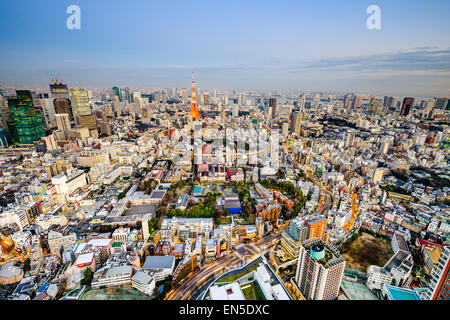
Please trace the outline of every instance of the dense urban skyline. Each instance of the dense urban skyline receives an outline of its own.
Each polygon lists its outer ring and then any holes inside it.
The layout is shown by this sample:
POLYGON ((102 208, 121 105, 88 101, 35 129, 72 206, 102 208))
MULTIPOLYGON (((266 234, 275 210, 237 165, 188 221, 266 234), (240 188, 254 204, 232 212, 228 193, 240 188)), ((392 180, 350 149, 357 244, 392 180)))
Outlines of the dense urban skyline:
POLYGON ((403 96, 447 96, 450 92, 450 23, 445 15, 450 9, 449 1, 377 1, 381 10, 381 30, 367 30, 366 25, 366 8, 373 3, 369 1, 321 1, 317 2, 285 1, 277 2, 259 1, 216 3, 201 1, 167 1, 163 3, 150 1, 135 1, 128 3, 118 1, 96 2, 79 1, 75 3, 81 8, 81 30, 66 29, 66 9, 72 1, 45 2, 20 1, 24 4, 0 3, 0 27, 3 31, 0 47, 0 85, 44 87, 52 76, 62 77, 74 86, 107 87, 120 83, 132 87, 186 87, 186 74, 194 71, 201 75, 199 85, 207 84, 209 88, 248 90, 281 90, 357 92, 403 96))
POLYGON ((449 2, 384 1, 374 4, 367 1, 272 1, 219 2, 197 1, 62 1, 1 3, 0 9, 0 303, 5 300, 141 300, 153 311, 149 301, 174 300, 186 300, 163 310, 166 315, 209 317, 219 315, 280 315, 274 308, 283 299, 298 311, 304 301, 450 300, 450 89, 449 2), (202 300, 219 304, 201 307, 202 300))

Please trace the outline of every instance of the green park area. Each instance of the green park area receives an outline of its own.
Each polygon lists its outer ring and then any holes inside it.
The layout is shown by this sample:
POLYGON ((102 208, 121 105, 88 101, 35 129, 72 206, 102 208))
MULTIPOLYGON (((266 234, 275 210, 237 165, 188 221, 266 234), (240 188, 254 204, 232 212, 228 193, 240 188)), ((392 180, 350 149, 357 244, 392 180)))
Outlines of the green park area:
POLYGON ((265 298, 261 290, 255 280, 252 282, 248 283, 241 286, 242 291, 247 301, 248 300, 265 300, 265 298))
POLYGON ((364 273, 370 265, 384 266, 386 262, 390 259, 393 254, 389 240, 369 234, 370 233, 363 232, 358 235, 354 236, 342 245, 340 249, 343 257, 346 261, 346 267, 356 269, 364 273))

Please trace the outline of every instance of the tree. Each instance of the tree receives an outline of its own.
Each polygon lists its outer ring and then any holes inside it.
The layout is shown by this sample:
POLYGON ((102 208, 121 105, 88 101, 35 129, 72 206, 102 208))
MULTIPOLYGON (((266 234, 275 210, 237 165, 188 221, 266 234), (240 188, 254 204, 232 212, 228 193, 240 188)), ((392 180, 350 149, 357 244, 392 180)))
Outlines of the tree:
POLYGON ((93 273, 91 269, 90 268, 86 268, 84 272, 84 277, 81 281, 80 284, 83 285, 90 285, 92 281, 93 277, 93 273))
POLYGON ((24 272, 24 273, 30 270, 31 268, 31 262, 29 258, 27 258, 24 262, 22 268, 24 272))

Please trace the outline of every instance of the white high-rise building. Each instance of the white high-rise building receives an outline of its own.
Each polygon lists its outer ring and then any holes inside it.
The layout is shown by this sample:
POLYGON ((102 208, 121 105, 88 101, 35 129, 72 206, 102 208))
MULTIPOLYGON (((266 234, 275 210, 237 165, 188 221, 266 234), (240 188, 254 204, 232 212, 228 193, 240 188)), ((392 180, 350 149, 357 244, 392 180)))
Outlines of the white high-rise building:
POLYGON ((333 300, 338 297, 345 266, 345 261, 340 254, 338 250, 333 246, 328 244, 317 238, 305 240, 300 248, 296 277, 297 286, 304 297, 309 300, 333 300))

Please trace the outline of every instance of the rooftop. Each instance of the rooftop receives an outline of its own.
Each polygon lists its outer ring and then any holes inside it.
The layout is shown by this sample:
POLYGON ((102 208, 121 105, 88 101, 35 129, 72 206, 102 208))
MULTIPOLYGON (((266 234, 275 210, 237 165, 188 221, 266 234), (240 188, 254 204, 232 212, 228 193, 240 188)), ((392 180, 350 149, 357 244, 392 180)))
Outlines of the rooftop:
POLYGON ((385 291, 387 294, 389 300, 420 300, 420 298, 416 292, 412 290, 388 285, 385 285, 385 291))
POLYGON ((147 256, 144 264, 142 268, 143 269, 172 269, 174 265, 175 257, 173 256, 147 256))

